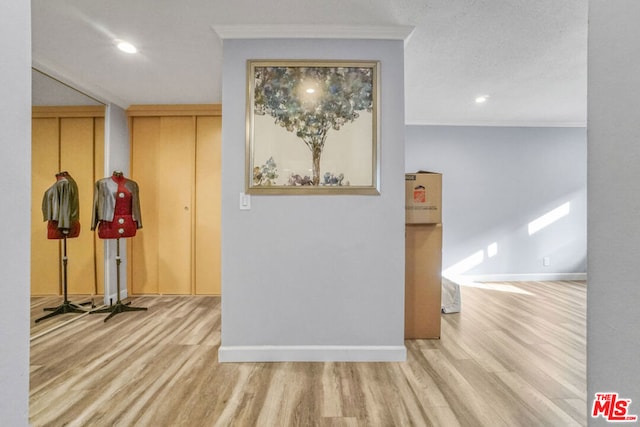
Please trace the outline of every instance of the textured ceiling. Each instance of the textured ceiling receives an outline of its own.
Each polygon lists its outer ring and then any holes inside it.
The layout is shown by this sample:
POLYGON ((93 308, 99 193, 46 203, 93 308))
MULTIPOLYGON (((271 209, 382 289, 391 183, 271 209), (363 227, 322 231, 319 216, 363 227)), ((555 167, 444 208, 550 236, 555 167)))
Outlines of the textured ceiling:
POLYGON ((327 0, 317 1, 295 0, 262 1, 254 0, 32 0, 33 65, 104 100, 126 107, 131 104, 221 103, 222 43, 211 27, 218 25, 282 25, 415 26, 414 31, 405 46, 405 81, 406 123, 412 124, 493 125, 516 126, 585 126, 586 120, 587 0, 327 0), (128 55, 114 49, 113 38, 129 40, 139 48, 139 55, 128 55), (489 101, 479 106, 473 101, 477 95, 489 95, 489 101))

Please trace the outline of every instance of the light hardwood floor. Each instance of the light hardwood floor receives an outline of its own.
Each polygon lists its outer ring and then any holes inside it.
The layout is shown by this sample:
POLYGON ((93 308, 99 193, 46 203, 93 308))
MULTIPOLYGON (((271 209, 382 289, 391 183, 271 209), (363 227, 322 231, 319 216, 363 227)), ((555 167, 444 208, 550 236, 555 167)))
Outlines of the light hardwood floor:
POLYGON ((441 340, 407 340, 408 360, 403 363, 217 363, 217 352, 220 342, 220 298, 203 296, 181 297, 155 296, 133 298, 133 305, 149 307, 147 312, 120 313, 104 324, 104 314, 66 314, 34 324, 32 320, 42 315, 42 306, 58 304, 59 299, 33 298, 32 307, 30 421, 33 426, 440 426, 563 426, 586 425, 586 285, 582 282, 502 282, 462 288, 462 313, 443 315, 441 340))

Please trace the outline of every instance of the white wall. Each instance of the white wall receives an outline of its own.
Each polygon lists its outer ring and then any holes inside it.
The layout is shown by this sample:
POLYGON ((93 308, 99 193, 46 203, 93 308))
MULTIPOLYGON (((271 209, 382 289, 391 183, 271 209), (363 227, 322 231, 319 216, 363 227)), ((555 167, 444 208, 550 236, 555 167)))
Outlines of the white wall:
POLYGON ((519 128, 497 127, 407 126, 405 171, 414 172, 421 169, 443 173, 443 269, 445 276, 463 275, 479 279, 506 280, 573 278, 584 278, 586 270, 586 133, 584 128, 519 128), (570 202, 568 214, 530 236, 528 224, 558 207, 567 207, 570 202), (498 252, 490 257, 488 247, 494 243, 498 252), (543 257, 549 257, 549 266, 543 266, 543 257))
POLYGON ((219 355, 221 361, 258 360, 404 360, 404 140, 403 41, 323 40, 281 40, 224 40, 222 214, 222 344, 219 355), (381 61, 381 196, 251 196, 251 211, 239 211, 239 193, 244 190, 245 140, 246 60, 269 59, 360 59, 381 61))
MULTIPOLYGON (((115 169, 124 172, 125 176, 129 176, 130 156, 130 141, 126 111, 114 104, 108 104, 105 120, 105 157, 104 172, 105 176, 110 176, 115 169)), ((105 239, 103 243, 105 250, 104 266, 105 276, 105 285, 104 300, 105 304, 115 303, 117 299, 117 268, 116 264, 117 242, 112 239, 105 239)), ((120 243, 120 254, 122 261, 120 266, 121 272, 120 279, 121 299, 127 298, 127 276, 126 272, 127 264, 126 239, 122 239, 120 243)), ((141 189, 141 199, 145 190, 141 189)))
MULTIPOLYGON (((588 403, 592 403, 595 392, 618 392, 621 398, 632 399, 629 413, 640 416, 640 298, 640 27, 637 22, 640 15, 640 3, 635 0, 621 0, 614 2, 599 0, 591 0, 589 4, 588 119, 589 190, 588 215, 589 236, 588 243, 588 321, 587 325, 588 403)), ((607 425, 603 418, 593 421, 593 425, 607 425)))
POLYGON ((29 312, 30 290, 30 240, 31 144, 31 62, 30 3, 20 0, 8 0, 3 2, 0 18, 0 51, 2 55, 0 101, 0 167, 5 177, 2 184, 3 201, 0 205, 0 221, 6 225, 0 244, 0 264, 2 268, 2 277, 0 281, 0 376, 0 424, 10 426, 28 426, 29 358, 29 335, 30 319, 29 312))

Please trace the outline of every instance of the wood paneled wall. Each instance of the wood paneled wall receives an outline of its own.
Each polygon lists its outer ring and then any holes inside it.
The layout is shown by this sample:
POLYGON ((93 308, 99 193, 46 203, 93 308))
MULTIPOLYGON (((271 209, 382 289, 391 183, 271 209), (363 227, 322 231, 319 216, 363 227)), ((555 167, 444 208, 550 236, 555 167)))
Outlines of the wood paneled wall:
POLYGON ((134 294, 178 294, 182 295, 203 294, 219 295, 221 291, 220 276, 221 176, 221 109, 219 105, 171 105, 165 106, 131 106, 127 111, 130 119, 131 143, 131 178, 139 184, 143 226, 134 239, 129 239, 129 293, 134 294))
POLYGON ((81 231, 79 237, 67 240, 68 270, 68 294, 102 294, 104 289, 104 279, 103 264, 97 261, 103 259, 103 245, 97 243, 97 238, 90 228, 93 198, 93 187, 95 180, 103 176, 104 152, 104 106, 76 106, 72 107, 33 107, 32 118, 32 182, 31 195, 32 199, 31 220, 31 295, 60 295, 62 291, 62 248, 61 241, 47 239, 47 224, 43 219, 41 208, 44 192, 56 182, 55 174, 61 171, 68 171, 78 185, 79 195, 81 231))

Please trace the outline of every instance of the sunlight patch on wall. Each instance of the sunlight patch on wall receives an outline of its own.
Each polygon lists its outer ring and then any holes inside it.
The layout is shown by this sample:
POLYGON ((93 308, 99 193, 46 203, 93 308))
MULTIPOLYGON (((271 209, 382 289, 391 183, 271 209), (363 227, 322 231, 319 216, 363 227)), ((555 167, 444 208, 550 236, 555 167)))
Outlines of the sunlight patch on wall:
POLYGON ((498 251, 498 246, 497 242, 493 242, 493 243, 487 246, 487 254, 488 258, 491 258, 497 255, 498 251))
MULTIPOLYGON (((477 282, 466 276, 463 275, 486 260, 484 250, 480 250, 467 257, 448 268, 442 271, 442 277, 461 286, 479 288, 489 290, 514 293, 526 295, 534 295, 512 284, 500 283, 489 283, 477 282)), ((486 247, 487 258, 492 258, 498 254, 498 242, 493 242, 486 247)))
POLYGON ((441 273, 444 277, 451 278, 456 277, 465 273, 475 267, 481 264, 484 260, 484 251, 480 250, 458 262, 445 270, 441 273))
POLYGON ((528 232, 530 236, 550 225, 570 213, 570 202, 568 202, 550 211, 536 219, 528 224, 528 232))

